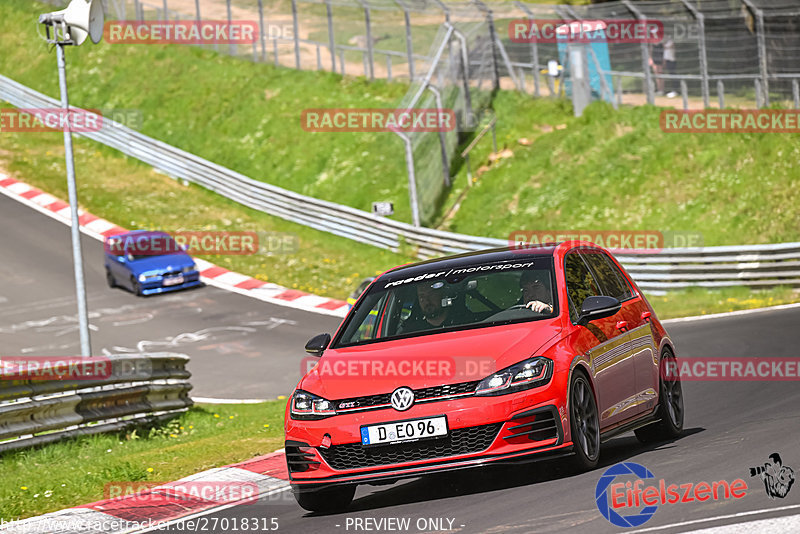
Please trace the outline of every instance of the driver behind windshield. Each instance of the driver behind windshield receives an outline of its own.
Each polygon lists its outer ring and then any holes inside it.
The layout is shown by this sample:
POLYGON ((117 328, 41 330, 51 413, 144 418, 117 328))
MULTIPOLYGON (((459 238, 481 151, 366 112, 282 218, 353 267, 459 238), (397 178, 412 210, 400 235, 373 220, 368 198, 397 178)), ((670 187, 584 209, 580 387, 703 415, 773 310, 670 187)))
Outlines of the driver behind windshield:
POLYGON ((400 328, 402 333, 416 332, 430 329, 434 327, 443 327, 452 326, 455 322, 452 311, 452 307, 446 306, 444 302, 449 301, 447 293, 444 289, 444 282, 439 281, 432 283, 417 283, 416 292, 419 308, 400 328))
POLYGON ((517 304, 522 305, 536 312, 543 313, 553 313, 553 305, 552 292, 550 286, 550 275, 548 270, 525 270, 520 277, 520 287, 522 291, 522 295, 517 304))

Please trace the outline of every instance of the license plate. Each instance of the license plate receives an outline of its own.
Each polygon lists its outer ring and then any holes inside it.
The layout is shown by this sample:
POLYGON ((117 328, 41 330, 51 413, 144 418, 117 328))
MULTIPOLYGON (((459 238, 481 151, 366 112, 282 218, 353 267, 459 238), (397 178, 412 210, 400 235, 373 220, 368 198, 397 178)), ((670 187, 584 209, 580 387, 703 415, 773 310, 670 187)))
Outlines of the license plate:
POLYGON ((445 415, 436 417, 410 420, 361 427, 361 442, 363 446, 400 443, 444 436, 448 434, 447 421, 445 415))
POLYGON ((179 275, 177 276, 163 279, 163 285, 166 286, 176 285, 184 283, 184 279, 183 275, 179 275))

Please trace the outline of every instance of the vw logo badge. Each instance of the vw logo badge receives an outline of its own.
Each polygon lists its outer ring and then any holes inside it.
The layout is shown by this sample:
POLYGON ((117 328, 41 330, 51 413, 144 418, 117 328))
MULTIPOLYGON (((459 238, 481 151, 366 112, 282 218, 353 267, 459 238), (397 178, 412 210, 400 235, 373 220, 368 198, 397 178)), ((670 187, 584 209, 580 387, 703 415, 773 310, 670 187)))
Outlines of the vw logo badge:
POLYGON ((409 387, 400 387, 393 392, 391 396, 391 404, 394 409, 398 411, 404 411, 410 408, 414 403, 414 393, 409 387))

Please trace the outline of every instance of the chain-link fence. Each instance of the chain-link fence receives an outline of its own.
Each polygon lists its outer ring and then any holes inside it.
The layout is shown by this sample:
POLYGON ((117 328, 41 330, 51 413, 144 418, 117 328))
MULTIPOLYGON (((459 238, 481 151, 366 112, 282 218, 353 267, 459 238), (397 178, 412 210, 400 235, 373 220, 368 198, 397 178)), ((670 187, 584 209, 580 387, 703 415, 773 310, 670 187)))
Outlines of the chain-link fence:
MULTIPOLYGON (((646 104, 699 109, 713 107, 762 107, 782 100, 800 109, 800 3, 794 0, 623 0, 584 6, 529 4, 517 1, 363 0, 104 0, 108 20, 164 20, 247 21, 257 24, 258 36, 252 44, 212 44, 219 51, 259 62, 306 70, 324 70, 376 79, 405 80, 410 87, 399 108, 450 108, 457 114, 458 126, 454 131, 399 134, 405 144, 406 161, 414 224, 430 224, 450 182, 460 132, 480 130, 479 118, 489 106, 493 89, 511 89, 537 96, 572 96, 570 57, 574 58, 565 42, 517 39, 513 32, 514 21, 604 21, 625 20, 654 21, 663 27, 662 43, 613 41, 581 50, 592 96, 617 104, 646 104)), ((67 0, 47 0, 59 6, 67 0)))

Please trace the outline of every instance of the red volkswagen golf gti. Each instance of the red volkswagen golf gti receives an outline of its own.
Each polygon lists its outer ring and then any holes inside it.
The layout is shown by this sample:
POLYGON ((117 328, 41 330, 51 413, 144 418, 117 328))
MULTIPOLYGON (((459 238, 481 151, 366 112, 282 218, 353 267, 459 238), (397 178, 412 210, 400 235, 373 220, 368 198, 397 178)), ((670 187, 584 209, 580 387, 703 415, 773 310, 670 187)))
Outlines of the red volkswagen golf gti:
POLYGON ((399 479, 498 462, 531 460, 571 454, 580 469, 596 467, 603 440, 633 430, 642 442, 678 437, 683 428, 683 405, 680 380, 659 371, 675 354, 673 345, 648 302, 612 255, 592 243, 573 241, 521 249, 504 248, 443 258, 396 268, 378 277, 361 296, 334 335, 320 334, 307 343, 306 351, 322 358, 302 379, 287 404, 285 450, 293 492, 302 508, 325 513, 347 508, 358 484, 390 483, 399 479))

